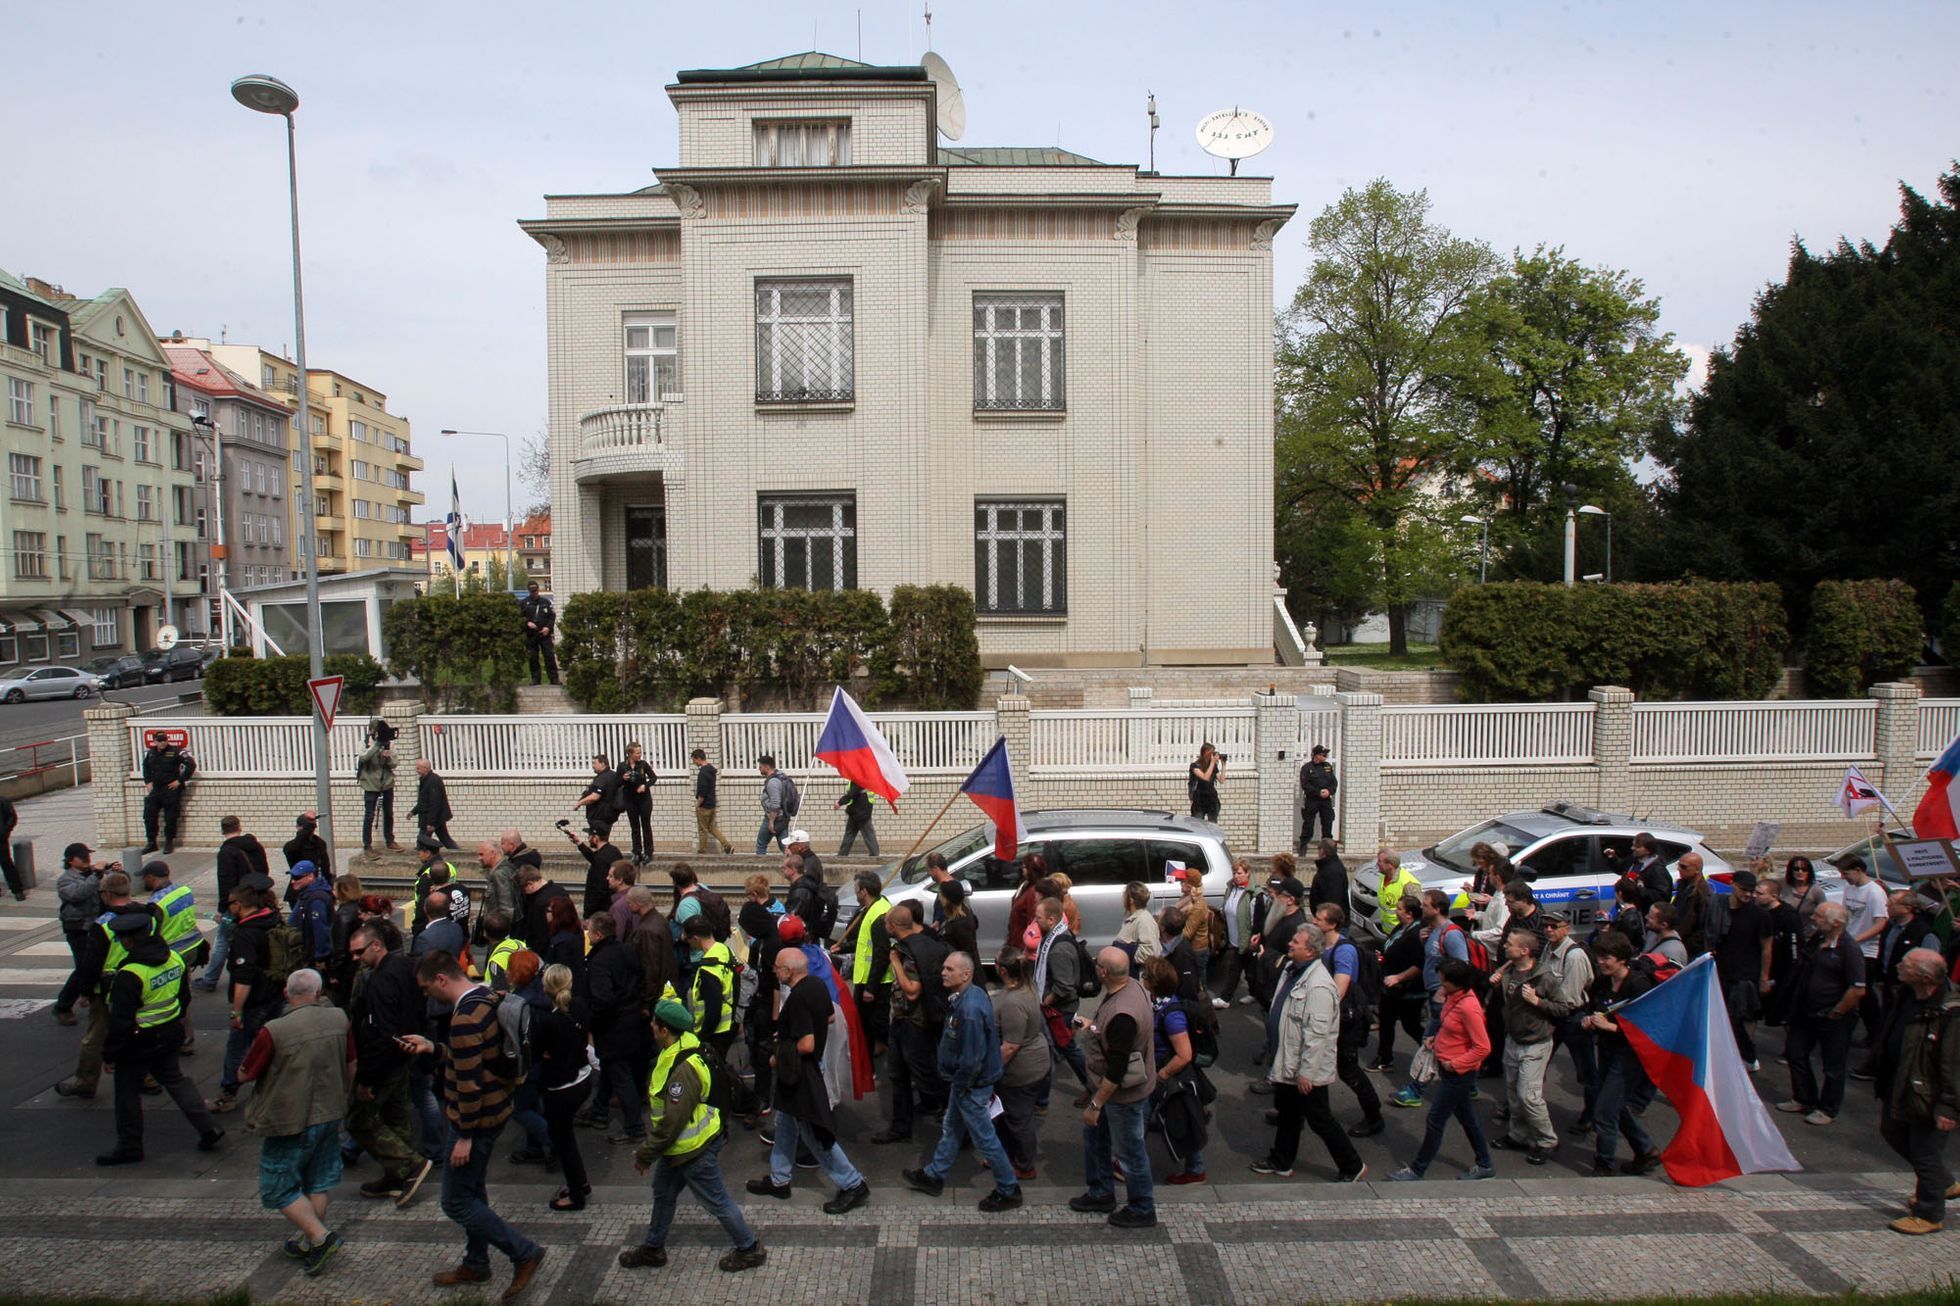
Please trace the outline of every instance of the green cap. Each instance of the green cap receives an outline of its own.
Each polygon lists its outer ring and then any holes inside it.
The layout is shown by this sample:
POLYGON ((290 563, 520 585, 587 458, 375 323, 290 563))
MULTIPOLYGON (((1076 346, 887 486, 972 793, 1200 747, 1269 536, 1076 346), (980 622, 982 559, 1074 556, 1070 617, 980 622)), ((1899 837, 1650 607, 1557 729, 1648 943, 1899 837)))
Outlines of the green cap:
POLYGON ((670 998, 661 1000, 654 1009, 654 1019, 675 1032, 691 1032, 695 1026, 694 1017, 683 1004, 676 1000, 670 998))

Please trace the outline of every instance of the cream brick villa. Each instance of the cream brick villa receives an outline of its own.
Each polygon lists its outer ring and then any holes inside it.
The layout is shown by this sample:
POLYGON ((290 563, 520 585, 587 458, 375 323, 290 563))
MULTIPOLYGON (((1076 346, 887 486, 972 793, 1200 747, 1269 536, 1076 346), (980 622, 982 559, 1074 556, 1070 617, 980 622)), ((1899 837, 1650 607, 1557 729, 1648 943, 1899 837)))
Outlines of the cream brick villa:
POLYGON ((936 88, 921 67, 876 67, 814 52, 733 69, 683 71, 667 90, 679 114, 679 161, 636 192, 546 197, 546 217, 520 224, 546 251, 554 552, 559 598, 592 588, 789 586, 891 588, 902 583, 962 583, 976 591, 985 660, 1034 667, 1273 663, 1271 242, 1295 206, 1274 204, 1266 177, 1162 176, 1049 148, 944 148, 938 142, 936 88))

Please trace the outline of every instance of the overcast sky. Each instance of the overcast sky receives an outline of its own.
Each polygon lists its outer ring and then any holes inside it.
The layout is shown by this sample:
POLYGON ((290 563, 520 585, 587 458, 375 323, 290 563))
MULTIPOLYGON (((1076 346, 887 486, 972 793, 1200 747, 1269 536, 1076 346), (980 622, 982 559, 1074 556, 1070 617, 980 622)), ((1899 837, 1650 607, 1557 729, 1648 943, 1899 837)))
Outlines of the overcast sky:
MULTIPOLYGON (((414 422, 430 516, 446 512, 452 456, 472 520, 501 518, 504 480, 495 440, 460 448, 440 427, 540 432, 545 411, 544 253, 513 224, 543 214, 542 194, 632 190, 676 157, 675 115, 663 89, 678 68, 733 66, 815 47, 855 58, 875 63, 912 62, 925 47, 920 0, 849 3, 324 3, 92 3, 6 6, 8 162, 0 174, 0 265, 88 296, 111 284, 131 288, 156 329, 289 348, 293 329, 282 127, 229 99, 232 77, 266 71, 297 88, 309 361, 368 381, 414 422)), ((1284 303, 1307 269, 1306 223, 1344 189, 1380 177, 1428 190, 1441 223, 1503 249, 1552 242, 1585 262, 1629 269, 1663 300, 1663 325, 1693 352, 1730 340, 1762 286, 1782 275, 1793 237, 1821 249, 1842 236, 1883 240, 1902 181, 1926 190, 1960 149, 1952 52, 1960 46, 1960 3, 1668 2, 1257 4, 937 0, 932 42, 964 84, 968 145, 1061 145, 1105 162, 1144 163, 1146 91, 1158 95, 1160 171, 1221 173, 1191 132, 1206 111, 1245 104, 1276 123, 1275 146, 1248 164, 1302 213, 1276 240, 1275 295, 1284 303)))

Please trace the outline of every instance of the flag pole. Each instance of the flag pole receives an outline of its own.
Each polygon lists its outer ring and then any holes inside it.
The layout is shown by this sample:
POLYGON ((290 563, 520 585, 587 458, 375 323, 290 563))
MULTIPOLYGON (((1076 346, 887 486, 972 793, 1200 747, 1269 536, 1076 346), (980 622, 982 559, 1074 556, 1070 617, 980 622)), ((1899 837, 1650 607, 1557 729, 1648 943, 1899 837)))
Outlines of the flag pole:
POLYGON ((892 877, 896 876, 908 861, 917 854, 921 846, 963 791, 956 786, 942 807, 916 839, 909 851, 896 863, 890 876, 886 876, 885 885, 889 886, 892 877))

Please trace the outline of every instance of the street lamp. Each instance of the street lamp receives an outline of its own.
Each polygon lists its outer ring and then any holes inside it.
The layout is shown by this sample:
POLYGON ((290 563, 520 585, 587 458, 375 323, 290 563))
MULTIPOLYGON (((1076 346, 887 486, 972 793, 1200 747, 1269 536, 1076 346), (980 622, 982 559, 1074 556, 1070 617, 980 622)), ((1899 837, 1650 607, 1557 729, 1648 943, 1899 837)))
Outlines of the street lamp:
POLYGON ((1606 519, 1606 541, 1604 579, 1606 583, 1610 583, 1612 574, 1611 561, 1612 526, 1612 513, 1602 508, 1590 504, 1577 507, 1577 514, 1598 516, 1606 519))
POLYGON ((470 431, 445 428, 439 433, 446 437, 466 436, 498 438, 504 442, 506 451, 506 588, 514 591, 514 551, 511 486, 511 447, 509 437, 506 433, 483 431, 470 431))
POLYGON ((1575 585, 1576 559, 1576 525, 1575 506, 1578 488, 1571 483, 1565 483, 1562 488, 1567 507, 1564 526, 1563 571, 1563 584, 1568 587, 1575 585))
POLYGON ((1459 518, 1461 523, 1481 526, 1479 585, 1486 583, 1488 555, 1488 534, 1489 522, 1488 518, 1465 514, 1459 518))
MULTIPOLYGON (((296 399, 301 451, 307 621, 310 676, 316 680, 323 677, 324 646, 318 571, 318 532, 315 508, 314 471, 306 358, 294 114, 300 102, 296 92, 286 84, 267 75, 247 75, 231 83, 231 94, 241 105, 256 112, 283 117, 287 130, 295 313, 296 399)), ((315 706, 314 719, 316 805, 322 839, 330 851, 334 848, 329 780, 330 749, 326 721, 315 706)))

